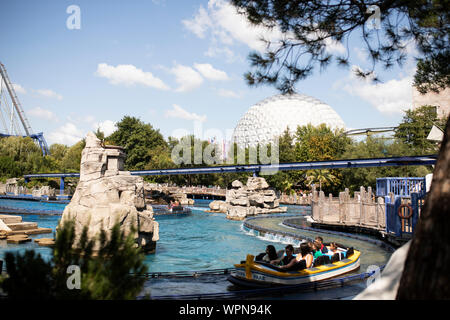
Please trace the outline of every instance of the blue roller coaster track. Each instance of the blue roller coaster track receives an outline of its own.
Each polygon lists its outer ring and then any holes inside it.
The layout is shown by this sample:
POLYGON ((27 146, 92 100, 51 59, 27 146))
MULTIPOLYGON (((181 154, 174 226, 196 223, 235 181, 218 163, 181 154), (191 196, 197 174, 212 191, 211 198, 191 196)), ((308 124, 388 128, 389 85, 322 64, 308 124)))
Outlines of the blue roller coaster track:
POLYGON ((12 136, 29 137, 33 139, 39 146, 44 156, 50 154, 48 146, 42 132, 34 134, 23 109, 15 92, 14 87, 9 78, 6 69, 2 63, 0 63, 0 73, 1 77, 0 82, 0 119, 5 131, 0 133, 0 138, 12 136), (10 107, 7 98, 9 94, 11 105, 10 107), (4 92, 3 87, 7 88, 5 94, 4 92))
MULTIPOLYGON (((427 156, 393 157, 383 158, 353 159, 305 162, 270 164, 236 165, 187 168, 163 169, 148 170, 130 171, 131 175, 145 176, 148 175, 175 175, 198 174, 225 173, 238 172, 253 172, 254 175, 261 174, 269 174, 275 171, 302 170, 327 169, 364 168, 372 167, 395 166, 432 165, 436 164, 437 155, 429 155, 427 156)), ((64 189, 64 179, 71 177, 79 177, 80 173, 42 173, 40 174, 29 174, 23 176, 26 182, 34 178, 60 178, 60 192, 63 193, 64 189)))

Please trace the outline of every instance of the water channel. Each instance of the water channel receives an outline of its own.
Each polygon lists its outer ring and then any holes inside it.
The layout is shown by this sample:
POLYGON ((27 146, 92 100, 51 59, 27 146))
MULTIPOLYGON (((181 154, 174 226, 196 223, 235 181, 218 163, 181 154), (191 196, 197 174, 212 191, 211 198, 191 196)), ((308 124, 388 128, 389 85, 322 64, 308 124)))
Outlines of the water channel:
MULTIPOLYGON (((287 218, 295 216, 301 221, 305 216, 310 214, 310 208, 302 206, 288 206, 287 214, 281 214, 251 221, 253 224, 276 231, 294 233, 298 239, 271 235, 257 236, 255 232, 243 227, 242 221, 228 221, 222 213, 207 213, 209 200, 196 200, 195 205, 191 207, 191 214, 179 216, 155 216, 160 225, 160 237, 155 254, 146 255, 145 261, 151 273, 186 271, 190 272, 228 268, 233 268, 234 264, 245 259, 247 253, 257 254, 264 251, 267 244, 274 244, 277 250, 283 249, 288 242, 297 247, 300 243, 302 238, 313 238, 318 235, 322 236, 326 242, 334 241, 355 247, 362 252, 361 261, 361 268, 354 273, 366 272, 368 267, 372 265, 381 266, 387 262, 392 253, 372 242, 348 237, 315 231, 294 228, 284 225, 283 221, 287 218)), ((148 293, 155 297, 159 296, 225 292, 236 289, 226 279, 226 275, 209 275, 198 277, 168 278, 149 279, 146 283, 144 293, 148 293)), ((56 212, 62 212, 65 204, 0 199, 0 208, 17 208, 24 213, 27 209, 42 210, 42 214, 21 214, 24 222, 37 222, 39 227, 55 229, 60 217, 56 212)), ((310 293, 291 295, 286 298, 305 299, 338 299, 351 297, 364 289, 366 283, 363 282, 342 288, 310 293)), ((46 259, 51 258, 51 249, 47 247, 41 247, 32 241, 24 244, 6 244, 6 240, 0 240, 0 260, 6 251, 16 251, 23 252, 28 249, 34 250, 46 259)), ((30 237, 49 237, 50 235, 43 234, 30 237)))

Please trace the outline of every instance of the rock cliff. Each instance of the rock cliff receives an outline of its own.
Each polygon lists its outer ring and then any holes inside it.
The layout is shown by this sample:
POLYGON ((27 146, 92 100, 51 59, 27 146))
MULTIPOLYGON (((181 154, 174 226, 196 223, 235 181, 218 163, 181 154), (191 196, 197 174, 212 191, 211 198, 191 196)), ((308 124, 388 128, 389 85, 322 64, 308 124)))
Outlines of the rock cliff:
POLYGON ((133 176, 127 171, 123 171, 123 163, 126 155, 121 147, 111 146, 102 146, 100 141, 91 131, 86 138, 86 145, 82 152, 80 171, 80 180, 71 201, 64 210, 60 223, 66 219, 74 219, 76 238, 80 236, 84 226, 89 228, 89 238, 97 236, 102 228, 107 231, 111 229, 115 223, 119 222, 122 230, 128 234, 133 229, 136 242, 147 253, 154 252, 159 236, 159 224, 154 220, 151 206, 147 207, 144 200, 144 182, 141 177, 133 176))
POLYGON ((231 190, 227 190, 226 201, 214 201, 210 203, 210 210, 216 212, 223 212, 227 214, 227 218, 231 220, 242 220, 249 216, 260 214, 287 212, 287 207, 279 207, 279 201, 274 190, 269 189, 269 186, 264 178, 260 177, 249 177, 245 186, 238 180, 233 181, 231 190))

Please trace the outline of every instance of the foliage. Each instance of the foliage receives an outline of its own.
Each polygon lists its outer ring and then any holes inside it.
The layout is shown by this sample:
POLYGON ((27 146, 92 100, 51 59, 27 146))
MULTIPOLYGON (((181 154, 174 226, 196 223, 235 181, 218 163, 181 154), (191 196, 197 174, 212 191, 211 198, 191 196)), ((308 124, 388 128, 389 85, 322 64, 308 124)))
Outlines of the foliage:
MULTIPOLYGON (((414 110, 408 110, 398 128, 393 139, 386 140, 369 137, 363 142, 352 141, 340 130, 332 130, 324 124, 317 126, 307 125, 285 130, 278 138, 278 143, 272 151, 272 146, 267 147, 269 157, 277 152, 279 163, 293 162, 322 161, 336 159, 352 159, 378 157, 419 155, 436 153, 438 144, 425 140, 433 124, 443 127, 443 120, 437 118, 435 108, 431 106, 424 106, 414 110)), ((188 168, 221 164, 221 155, 217 146, 192 135, 179 138, 169 137, 166 142, 159 131, 135 118, 126 116, 117 125, 117 130, 104 140, 105 144, 114 144, 124 146, 127 153, 126 170, 144 170, 174 168, 188 168), (210 155, 209 160, 204 155, 210 155)), ((30 138, 9 137, 0 140, 0 178, 19 177, 23 174, 53 172, 78 172, 85 143, 83 139, 71 147, 55 144, 50 147, 51 155, 42 157, 39 149, 30 138)), ((431 171, 429 167, 413 167, 342 169, 330 169, 327 175, 333 176, 332 183, 322 183, 323 190, 335 194, 347 186, 352 190, 358 190, 360 186, 375 186, 375 177, 392 176, 422 176, 431 171)), ((145 176, 146 181, 161 183, 174 183, 178 185, 216 185, 224 188, 229 187, 232 181, 239 180, 245 184, 252 172, 237 172, 224 174, 157 176, 145 176)), ((306 178, 312 174, 305 171, 292 170, 264 176, 271 187, 290 194, 297 189, 308 190, 311 183, 306 178)), ((263 146, 241 149, 235 142, 228 152, 227 164, 241 164, 262 163, 258 152, 264 150, 263 146)), ((47 180, 33 180, 28 187, 48 183, 47 180)), ((52 187, 57 188, 59 181, 51 181, 52 187)), ((101 138, 105 135, 98 129, 96 134, 101 138)))
POLYGON ((319 169, 317 170, 308 170, 306 173, 306 178, 307 176, 306 182, 308 186, 317 185, 319 185, 319 190, 322 191, 322 187, 327 187, 337 183, 338 182, 338 178, 331 173, 330 170, 326 169, 319 169))
MULTIPOLYGON (((422 177, 431 172, 433 170, 424 166, 402 166, 400 167, 386 167, 360 168, 342 169, 341 172, 343 178, 342 185, 348 188, 351 192, 359 190, 360 186, 366 186, 376 187, 376 178, 385 177, 422 177)), ((404 156, 411 155, 412 151, 410 147, 399 140, 390 141, 382 138, 375 138, 369 136, 363 141, 350 145, 347 150, 342 156, 343 159, 379 158, 384 157, 404 156)))
POLYGON ((9 299, 97 299, 104 300, 135 299, 142 289, 145 278, 139 276, 148 271, 144 261, 144 254, 136 246, 132 235, 133 231, 127 235, 120 229, 120 224, 116 223, 110 232, 102 230, 97 240, 87 238, 88 228, 84 229, 80 238, 75 246, 74 221, 65 221, 56 234, 55 244, 51 261, 44 261, 40 255, 31 250, 27 250, 24 254, 6 252, 5 259, 8 277, 1 284, 9 299), (81 279, 80 289, 69 289, 67 285, 68 279, 67 268, 72 265, 79 266, 81 279), (98 250, 92 251, 96 243, 99 245, 98 250))
POLYGON ((399 139, 404 143, 411 147, 412 151, 412 154, 435 154, 438 150, 437 143, 427 140, 427 137, 433 125, 434 124, 443 129, 445 124, 444 120, 438 119, 435 106, 423 106, 413 110, 407 110, 405 115, 397 130, 396 129, 395 137, 399 139))
POLYGON ((414 85, 420 93, 424 94, 431 91, 437 93, 441 90, 447 88, 445 87, 450 87, 450 68, 449 64, 450 56, 450 52, 446 51, 445 53, 439 54, 434 57, 427 59, 419 59, 416 72, 414 76, 414 85))
POLYGON ((150 162, 151 158, 149 151, 159 146, 167 146, 167 144, 159 130, 155 130, 150 124, 146 124, 135 117, 125 116, 121 121, 116 124, 117 130, 108 137, 107 136, 106 141, 124 147, 127 154, 127 157, 125 163, 125 168, 128 170, 143 170, 148 163, 150 162))
MULTIPOLYGON (((295 162, 318 161, 334 159, 339 159, 351 143, 350 139, 344 135, 342 130, 332 130, 324 124, 315 127, 310 124, 304 126, 298 126, 293 134, 290 134, 289 129, 285 130, 278 140, 280 162, 295 162)), ((279 172, 274 175, 265 177, 269 184, 275 188, 283 191, 287 193, 292 193, 294 189, 309 189, 312 183, 316 183, 324 188, 328 192, 337 192, 341 186, 342 177, 339 170, 327 170, 322 172, 327 178, 321 177, 320 180, 314 180, 315 173, 303 171, 297 171, 279 172)))
POLYGON ((83 140, 74 145, 68 149, 61 162, 61 165, 64 172, 75 172, 80 170, 81 155, 85 145, 85 141, 83 140))
POLYGON ((11 136, 0 139, 0 169, 1 167, 0 174, 8 178, 20 176, 26 173, 47 170, 47 168, 52 167, 51 160, 46 157, 42 157, 40 148, 38 147, 30 137, 21 137, 11 136))
POLYGON ((44 299, 52 296, 52 287, 50 284, 52 280, 51 275, 52 269, 50 264, 42 259, 41 255, 36 253, 32 250, 26 250, 24 254, 5 252, 5 261, 8 277, 2 281, 1 285, 5 293, 7 293, 9 299, 25 299, 29 300, 38 299, 44 299))
POLYGON ((295 138, 296 142, 295 147, 295 152, 297 161, 319 161, 333 159, 341 156, 351 142, 350 139, 343 134, 343 130, 332 130, 324 124, 315 127, 310 124, 303 126, 299 126, 295 134, 295 138))
MULTIPOLYGON (((429 1, 425 0, 390 1, 382 0, 369 1, 363 0, 322 1, 324 0, 301 1, 269 0, 265 1, 245 0, 232 0, 231 2, 244 14, 252 24, 269 28, 278 27, 283 34, 281 39, 266 40, 266 51, 262 54, 256 51, 249 54, 250 65, 256 71, 245 73, 245 79, 249 85, 270 84, 285 93, 294 92, 295 83, 308 77, 318 65, 322 71, 333 62, 341 66, 350 66, 349 38, 355 34, 362 39, 363 50, 367 53, 367 58, 372 64, 371 70, 366 71, 356 70, 357 75, 363 77, 371 76, 378 81, 373 72, 376 65, 380 64, 388 70, 395 64, 401 65, 405 60, 407 55, 406 44, 411 41, 415 42, 421 54, 426 58, 434 58, 447 52, 449 28, 448 0, 429 1), (331 45, 339 45, 346 50, 345 54, 330 52, 326 47, 331 45), (374 17, 381 25, 373 27, 374 17)), ((443 76, 448 77, 445 71, 443 76)))

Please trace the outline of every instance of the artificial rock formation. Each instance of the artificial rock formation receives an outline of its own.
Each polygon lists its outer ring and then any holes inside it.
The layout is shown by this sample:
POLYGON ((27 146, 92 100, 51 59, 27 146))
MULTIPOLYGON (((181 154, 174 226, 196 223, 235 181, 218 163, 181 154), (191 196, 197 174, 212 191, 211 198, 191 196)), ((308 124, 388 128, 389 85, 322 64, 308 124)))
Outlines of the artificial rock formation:
POLYGON ((136 243, 147 253, 154 252, 159 236, 159 224, 154 220, 151 206, 147 207, 144 200, 144 182, 141 177, 133 176, 127 171, 123 171, 123 163, 126 156, 121 147, 111 146, 102 146, 100 141, 91 131, 86 138, 86 145, 82 152, 80 171, 80 180, 70 203, 66 207, 62 216, 61 223, 66 219, 75 219, 75 232, 77 240, 81 234, 84 226, 88 226, 89 238, 97 237, 101 229, 108 231, 119 221, 121 229, 127 234, 133 229, 136 243))
POLYGON ((274 190, 269 189, 269 186, 264 178, 258 177, 249 177, 245 186, 238 180, 233 181, 231 190, 227 190, 226 201, 214 201, 209 205, 212 212, 226 212, 228 220, 242 220, 249 216, 261 214, 286 212, 287 207, 279 207, 279 201, 274 190))

